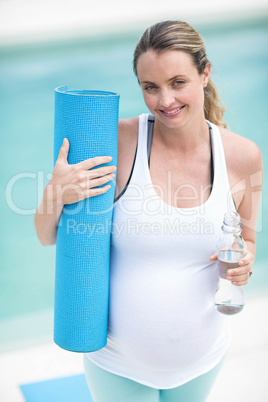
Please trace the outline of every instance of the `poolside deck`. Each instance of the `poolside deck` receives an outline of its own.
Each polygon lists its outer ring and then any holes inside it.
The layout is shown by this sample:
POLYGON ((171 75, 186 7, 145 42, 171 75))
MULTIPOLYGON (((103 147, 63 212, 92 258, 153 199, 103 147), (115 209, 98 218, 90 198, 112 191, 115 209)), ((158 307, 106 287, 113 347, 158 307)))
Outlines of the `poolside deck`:
MULTIPOLYGON (((244 310, 238 315, 229 318, 233 334, 231 345, 224 365, 218 377, 207 402, 266 402, 268 398, 268 383, 267 379, 268 357, 268 327, 266 317, 268 309, 268 297, 249 299, 244 310)), ((0 395, 0 400, 4 402, 23 402, 24 400, 18 385, 28 383, 83 373, 82 355, 65 351, 56 346, 52 341, 50 343, 0 354, 0 376, 1 380, 0 395)))

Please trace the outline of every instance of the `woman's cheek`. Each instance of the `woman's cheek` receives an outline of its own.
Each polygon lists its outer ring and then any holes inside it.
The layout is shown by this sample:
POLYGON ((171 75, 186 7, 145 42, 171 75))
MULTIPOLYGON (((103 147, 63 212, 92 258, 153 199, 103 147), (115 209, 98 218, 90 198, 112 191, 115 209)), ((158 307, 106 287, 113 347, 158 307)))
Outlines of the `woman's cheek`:
POLYGON ((144 100, 145 103, 149 110, 155 109, 157 105, 157 101, 156 97, 151 96, 147 94, 143 94, 144 100))

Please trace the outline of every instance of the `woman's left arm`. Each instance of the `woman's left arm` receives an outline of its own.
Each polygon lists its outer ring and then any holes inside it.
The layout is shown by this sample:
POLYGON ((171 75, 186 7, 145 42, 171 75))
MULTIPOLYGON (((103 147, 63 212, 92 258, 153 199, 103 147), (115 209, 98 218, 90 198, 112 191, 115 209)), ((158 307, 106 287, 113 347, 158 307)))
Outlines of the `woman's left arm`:
POLYGON ((231 280, 234 285, 242 286, 247 284, 252 271, 256 250, 256 228, 261 195, 263 171, 262 164, 262 158, 261 153, 256 144, 251 141, 247 140, 248 143, 245 151, 241 157, 245 160, 241 164, 241 169, 240 173, 242 178, 241 182, 244 188, 242 199, 237 209, 237 210, 241 217, 241 222, 243 229, 242 234, 247 246, 247 251, 244 257, 239 262, 239 268, 232 269, 227 271, 227 279, 231 280))

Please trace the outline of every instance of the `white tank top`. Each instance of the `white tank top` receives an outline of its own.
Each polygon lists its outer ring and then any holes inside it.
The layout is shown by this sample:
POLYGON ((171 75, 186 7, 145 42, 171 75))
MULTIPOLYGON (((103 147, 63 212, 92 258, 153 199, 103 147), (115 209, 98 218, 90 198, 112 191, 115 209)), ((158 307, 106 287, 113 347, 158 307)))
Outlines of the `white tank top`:
POLYGON ((101 350, 87 354, 88 358, 103 369, 146 385, 160 389, 174 388, 208 371, 218 364, 226 352, 230 341, 228 321, 225 316, 215 310, 214 297, 217 286, 218 275, 216 263, 209 261, 209 256, 213 253, 220 234, 224 213, 235 208, 230 189, 223 147, 219 130, 214 124, 207 122, 212 127, 211 139, 214 169, 214 178, 212 191, 207 201, 200 206, 184 209, 171 206, 163 201, 157 194, 151 180, 147 156, 147 136, 148 114, 140 115, 137 153, 130 182, 125 192, 114 205, 113 224, 111 242, 109 326, 107 345, 101 350))

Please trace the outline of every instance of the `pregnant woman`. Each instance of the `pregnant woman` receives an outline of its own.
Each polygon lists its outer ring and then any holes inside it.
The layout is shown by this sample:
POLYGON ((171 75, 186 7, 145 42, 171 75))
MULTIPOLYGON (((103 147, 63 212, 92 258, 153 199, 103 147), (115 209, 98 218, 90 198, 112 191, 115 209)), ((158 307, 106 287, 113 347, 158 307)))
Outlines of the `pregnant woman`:
MULTIPOLYGON (((134 70, 150 113, 119 121, 117 180, 111 241, 110 293, 108 343, 103 349, 85 355, 85 372, 94 402, 205 402, 225 356, 230 340, 226 318, 214 308, 214 298, 218 277, 215 249, 220 234, 223 217, 226 211, 239 211, 243 226, 242 234, 247 244, 247 253, 239 263, 239 267, 228 273, 228 279, 235 285, 246 285, 251 272, 255 254, 256 226, 260 189, 258 178, 262 170, 261 153, 255 143, 229 130, 223 122, 224 109, 220 104, 216 89, 210 78, 211 64, 207 58, 203 40, 199 33, 186 23, 177 21, 165 21, 149 27, 138 42, 134 55, 134 70)), ((107 162, 109 156, 101 156, 73 165, 67 163, 69 144, 65 138, 51 178, 35 216, 36 232, 43 245, 55 245, 58 221, 64 205, 89 197, 97 196, 110 190, 109 182, 114 176, 115 166, 92 168, 107 162), (76 186, 76 191, 70 191, 70 183, 76 186)))

